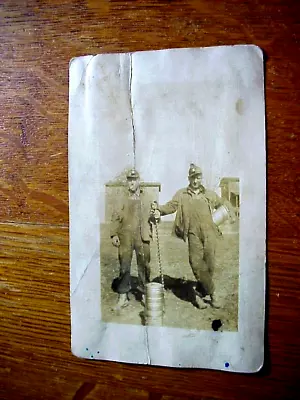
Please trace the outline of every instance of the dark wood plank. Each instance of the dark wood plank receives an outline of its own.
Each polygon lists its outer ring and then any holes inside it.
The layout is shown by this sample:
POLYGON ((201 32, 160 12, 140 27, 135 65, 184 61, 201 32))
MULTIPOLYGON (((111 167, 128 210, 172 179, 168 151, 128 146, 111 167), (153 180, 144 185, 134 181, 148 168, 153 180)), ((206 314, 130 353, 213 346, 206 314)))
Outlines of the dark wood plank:
POLYGON ((77 359, 70 352, 69 278, 68 255, 68 229, 63 227, 51 227, 44 225, 22 224, 0 224, 0 261, 1 279, 0 290, 1 312, 1 383, 3 387, 2 398, 22 397, 35 398, 84 398, 96 398, 101 393, 106 393, 107 398, 123 394, 130 398, 143 398, 150 393, 168 396, 180 395, 194 397, 228 399, 243 395, 243 398, 257 398, 293 396, 297 389, 298 366, 300 351, 297 333, 300 327, 298 319, 300 308, 299 302, 295 301, 299 294, 299 251, 286 240, 282 241, 282 253, 278 252, 278 240, 269 241, 269 270, 272 277, 270 284, 269 341, 272 369, 257 375, 245 375, 231 374, 214 371, 186 370, 129 365, 110 362, 95 362, 77 359))
POLYGON ((267 57, 266 78, 269 165, 269 191, 274 193, 270 222, 271 233, 278 234, 276 221, 280 214, 289 222, 290 235, 295 234, 299 225, 299 218, 291 213, 291 200, 295 199, 297 160, 292 154, 298 146, 299 116, 299 91, 300 85, 298 77, 299 53, 299 25, 295 22, 300 10, 299 2, 293 1, 244 2, 232 1, 159 1, 139 2, 116 1, 60 2, 32 1, 25 3, 13 1, 6 2, 0 7, 1 25, 1 93, 0 112, 2 116, 1 131, 0 220, 5 221, 26 221, 56 223, 68 223, 67 160, 68 65, 69 60, 74 56, 102 51, 128 51, 174 47, 201 46, 223 44, 254 43, 262 47, 267 57), (295 195, 282 202, 286 191, 295 195))

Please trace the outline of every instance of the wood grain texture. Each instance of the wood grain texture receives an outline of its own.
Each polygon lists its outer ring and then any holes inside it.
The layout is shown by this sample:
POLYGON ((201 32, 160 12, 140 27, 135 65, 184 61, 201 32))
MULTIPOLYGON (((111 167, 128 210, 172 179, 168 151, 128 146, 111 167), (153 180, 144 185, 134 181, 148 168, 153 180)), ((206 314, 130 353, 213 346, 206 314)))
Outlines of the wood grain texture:
POLYGON ((300 81, 298 77, 300 58, 300 4, 297 0, 241 1, 232 0, 132 1, 26 1, 17 0, 1 2, 0 7, 0 164, 0 302, 1 306, 0 337, 0 398, 7 399, 97 399, 101 398, 156 399, 177 399, 296 398, 299 379, 300 347, 299 204, 299 145, 300 81), (70 354, 69 278, 68 253, 68 185, 67 162, 68 86, 68 62, 74 56, 114 51, 128 51, 242 43, 253 43, 263 48, 266 59, 266 98, 268 169, 268 298, 266 367, 261 373, 254 375, 241 375, 201 370, 180 370, 80 360, 70 354))

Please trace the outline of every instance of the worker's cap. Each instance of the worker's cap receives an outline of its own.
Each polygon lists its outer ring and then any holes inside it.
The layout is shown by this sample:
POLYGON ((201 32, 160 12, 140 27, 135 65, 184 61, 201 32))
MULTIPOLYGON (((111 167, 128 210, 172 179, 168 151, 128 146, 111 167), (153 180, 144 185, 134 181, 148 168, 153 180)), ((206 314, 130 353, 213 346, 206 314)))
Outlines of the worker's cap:
POLYGON ((202 175, 202 171, 200 167, 195 165, 195 164, 191 163, 193 164, 190 164, 189 173, 189 178, 190 178, 197 175, 202 175))
POLYGON ((139 173, 133 168, 132 170, 131 168, 130 172, 129 170, 127 174, 127 179, 139 179, 140 177, 139 173))

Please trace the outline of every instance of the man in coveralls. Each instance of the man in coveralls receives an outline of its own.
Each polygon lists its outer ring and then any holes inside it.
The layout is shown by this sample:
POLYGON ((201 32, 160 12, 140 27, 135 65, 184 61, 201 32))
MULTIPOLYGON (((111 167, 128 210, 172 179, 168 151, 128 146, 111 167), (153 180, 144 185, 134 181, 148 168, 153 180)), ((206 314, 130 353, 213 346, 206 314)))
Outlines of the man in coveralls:
POLYGON ((139 284, 138 288, 143 295, 145 284, 149 282, 150 278, 150 240, 152 236, 149 218, 150 203, 147 199, 140 185, 140 177, 138 172, 133 168, 127 175, 127 182, 128 190, 124 198, 121 199, 121 204, 112 215, 111 228, 111 237, 113 246, 118 247, 118 252, 120 267, 120 273, 117 281, 116 290, 119 294, 117 303, 113 310, 120 310, 124 308, 128 305, 128 294, 131 289, 131 265, 133 253, 135 250, 138 270, 138 278, 139 284))
POLYGON ((153 215, 157 221, 163 216, 176 212, 176 216, 174 226, 174 234, 185 241, 188 240, 189 258, 189 262, 195 277, 197 281, 196 292, 199 298, 197 302, 200 309, 207 308, 207 301, 213 307, 220 308, 220 304, 215 294, 215 289, 213 281, 213 275, 215 267, 215 255, 218 236, 219 232, 212 218, 212 211, 223 204, 222 199, 213 191, 206 190, 202 183, 202 170, 197 166, 191 163, 188 175, 189 187, 178 190, 170 202, 160 206, 153 202, 151 206, 153 215))

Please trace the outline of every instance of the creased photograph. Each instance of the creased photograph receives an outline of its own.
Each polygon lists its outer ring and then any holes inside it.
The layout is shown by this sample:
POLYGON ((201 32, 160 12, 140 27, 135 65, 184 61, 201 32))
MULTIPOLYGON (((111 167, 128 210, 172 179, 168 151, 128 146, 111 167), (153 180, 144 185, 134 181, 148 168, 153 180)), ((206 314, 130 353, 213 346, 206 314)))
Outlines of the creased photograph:
POLYGON ((266 192, 265 120, 263 51, 252 45, 176 49, 78 57, 70 61, 69 128, 70 254, 72 351, 77 357, 174 367, 219 369, 234 372, 256 372, 262 367, 264 356, 266 192))

